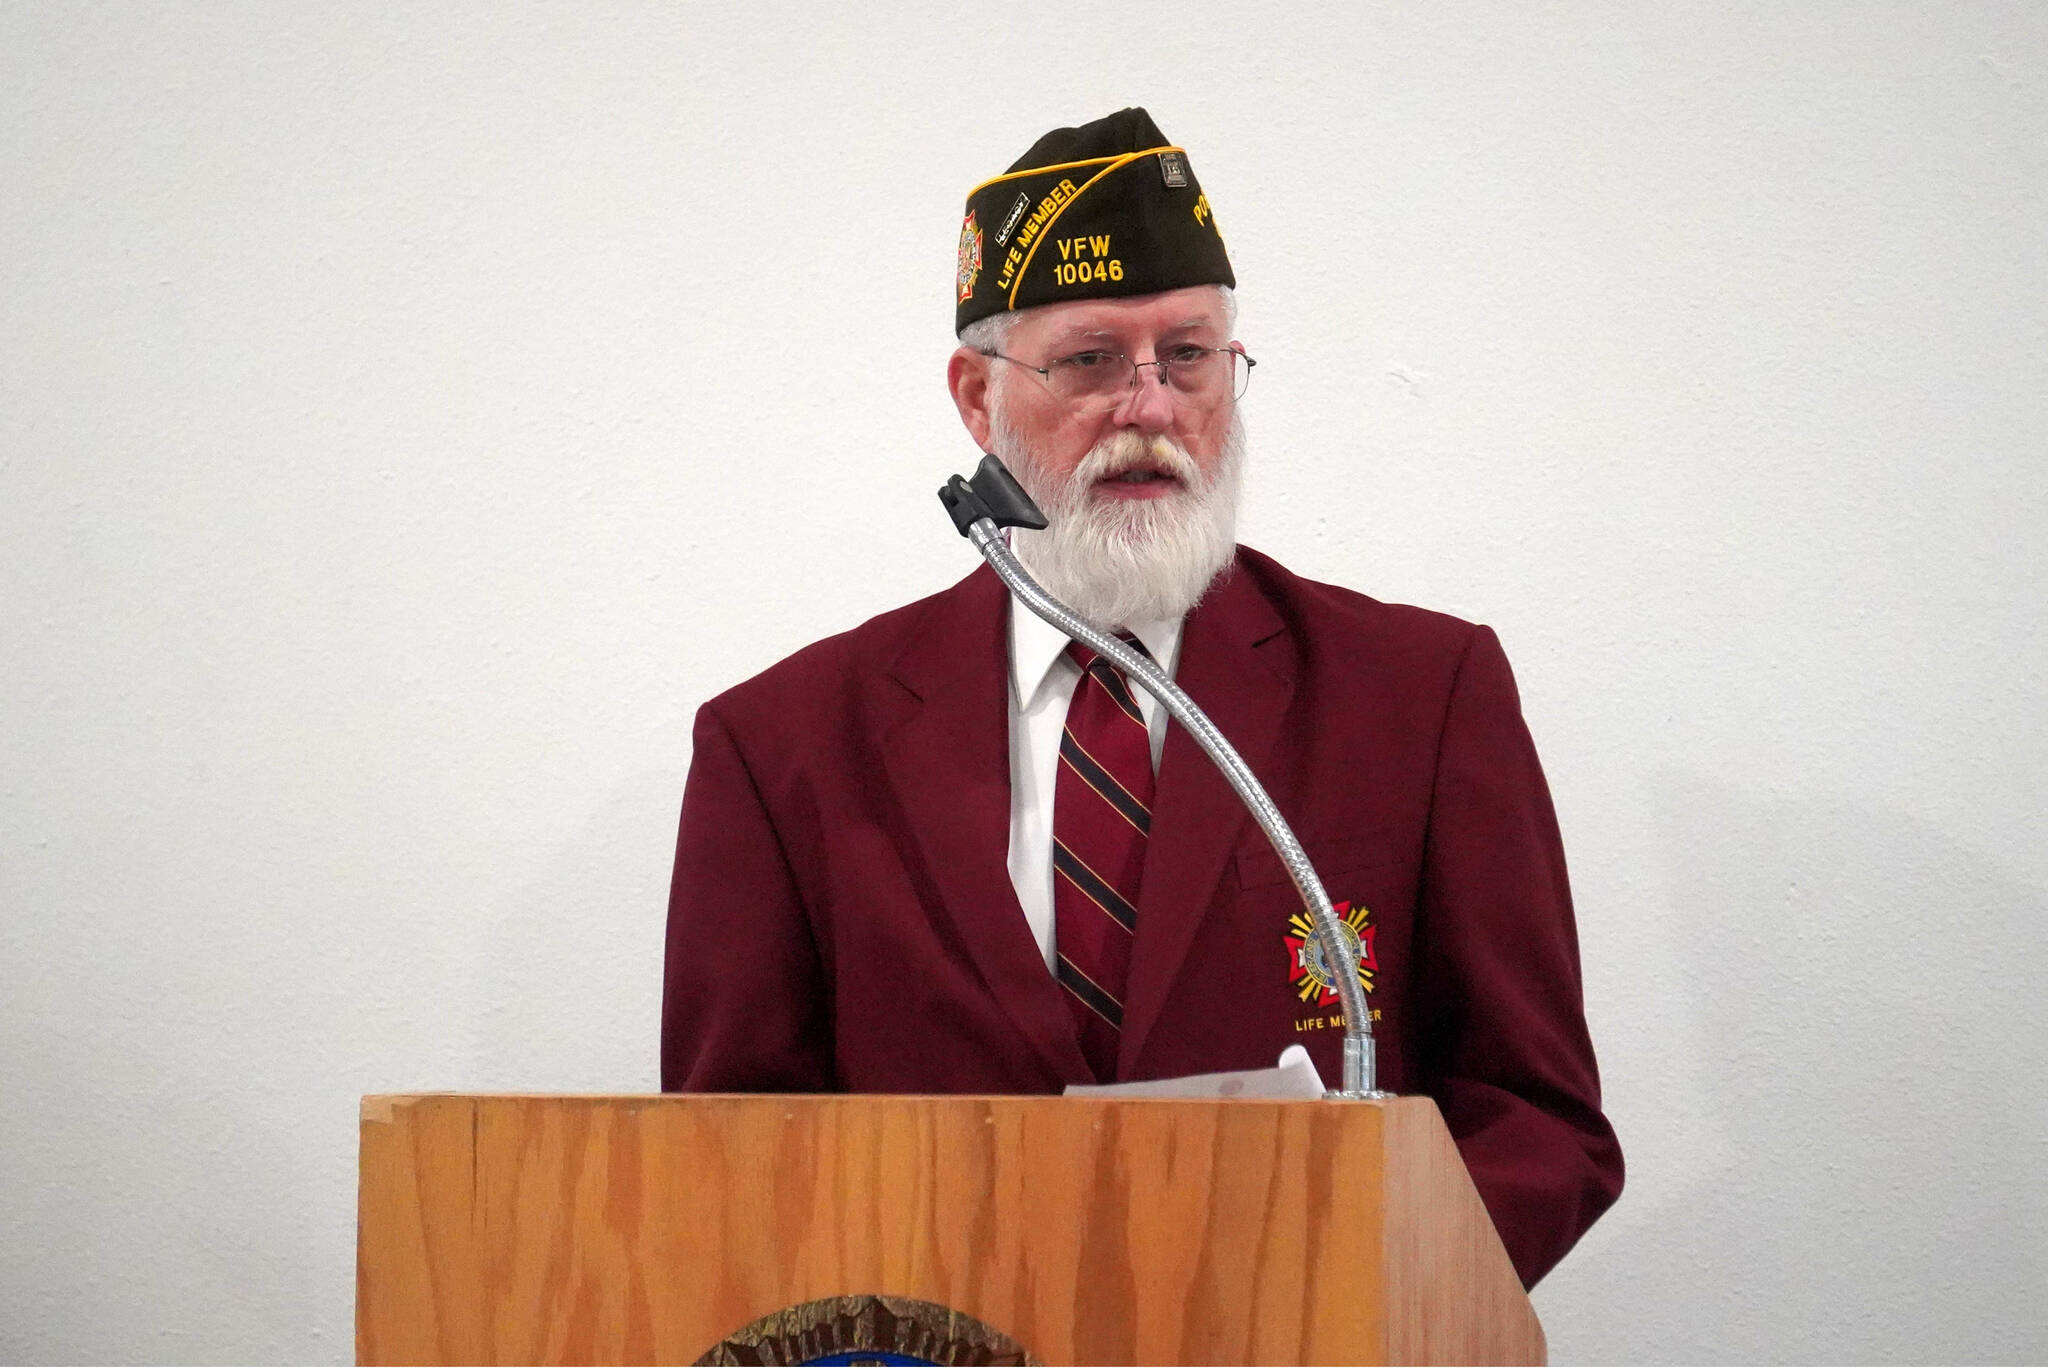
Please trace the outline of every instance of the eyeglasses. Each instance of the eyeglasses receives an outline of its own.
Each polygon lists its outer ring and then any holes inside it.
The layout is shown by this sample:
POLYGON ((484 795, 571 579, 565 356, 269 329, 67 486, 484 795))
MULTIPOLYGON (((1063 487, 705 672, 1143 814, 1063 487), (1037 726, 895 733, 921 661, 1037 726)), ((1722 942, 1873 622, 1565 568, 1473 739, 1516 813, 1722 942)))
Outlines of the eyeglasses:
POLYGON ((1039 375, 1054 395, 1081 412, 1100 412, 1118 408, 1141 384, 1145 367, 1154 368, 1160 385, 1169 389, 1178 402, 1197 409, 1214 409, 1234 402, 1245 393, 1255 361, 1238 347, 1212 348, 1189 344, 1173 347, 1153 361, 1134 362, 1126 355, 1099 350, 1084 351, 1035 366, 997 352, 983 353, 1039 375))

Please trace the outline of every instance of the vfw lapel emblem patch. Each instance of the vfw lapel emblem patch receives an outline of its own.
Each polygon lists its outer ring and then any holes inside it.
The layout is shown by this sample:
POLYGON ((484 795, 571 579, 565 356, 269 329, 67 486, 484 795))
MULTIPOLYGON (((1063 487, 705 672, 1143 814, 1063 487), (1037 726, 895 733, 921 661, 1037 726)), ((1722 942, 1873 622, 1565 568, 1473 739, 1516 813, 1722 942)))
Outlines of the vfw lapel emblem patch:
MULTIPOLYGON (((1291 917, 1284 938, 1289 954, 1289 981, 1301 1002, 1322 1008, 1339 1002, 1337 980, 1328 964, 1310 912, 1302 908, 1291 917)), ((1373 992, 1378 968, 1373 948, 1376 930, 1370 923, 1371 912, 1363 904, 1354 907, 1348 902, 1334 903, 1347 952, 1364 992, 1373 992)))
POLYGON ((964 219, 958 254, 957 280, 959 301, 964 303, 971 297, 983 263, 983 233, 971 209, 964 219))

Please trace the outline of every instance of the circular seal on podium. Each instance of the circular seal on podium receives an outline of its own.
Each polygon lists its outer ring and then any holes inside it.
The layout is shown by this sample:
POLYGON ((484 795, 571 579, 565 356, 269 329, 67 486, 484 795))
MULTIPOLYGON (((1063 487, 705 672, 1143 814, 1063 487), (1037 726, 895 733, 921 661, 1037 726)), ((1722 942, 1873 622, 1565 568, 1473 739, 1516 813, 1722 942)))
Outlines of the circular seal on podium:
POLYGON ((1012 1339, 971 1316, 936 1303, 891 1296, 855 1295, 815 1300, 780 1309, 732 1333, 696 1360, 699 1365, 1036 1365, 1039 1361, 1012 1339))

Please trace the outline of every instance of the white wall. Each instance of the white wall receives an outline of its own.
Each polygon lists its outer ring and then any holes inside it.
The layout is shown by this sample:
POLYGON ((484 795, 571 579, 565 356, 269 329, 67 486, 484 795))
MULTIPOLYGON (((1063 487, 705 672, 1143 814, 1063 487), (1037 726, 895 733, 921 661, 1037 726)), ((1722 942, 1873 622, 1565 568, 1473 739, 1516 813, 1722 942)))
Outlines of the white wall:
POLYGON ((1594 1031, 1631 1168, 1627 1195, 1537 1294, 1557 1361, 2048 1358, 2044 975, 2048 468, 2048 10, 2030 4, 1545 6, 934 7, 821 17, 802 7, 0 5, 0 1189, 0 1358, 345 1360, 351 1351, 355 1099, 367 1090, 652 1088, 665 882, 694 706, 802 643, 949 582, 972 564, 931 492, 974 457, 941 388, 960 198, 1046 129, 1142 102, 1191 153, 1232 245, 1257 372, 1247 538, 1310 574, 1494 623, 1516 662, 1572 852, 1594 1031))

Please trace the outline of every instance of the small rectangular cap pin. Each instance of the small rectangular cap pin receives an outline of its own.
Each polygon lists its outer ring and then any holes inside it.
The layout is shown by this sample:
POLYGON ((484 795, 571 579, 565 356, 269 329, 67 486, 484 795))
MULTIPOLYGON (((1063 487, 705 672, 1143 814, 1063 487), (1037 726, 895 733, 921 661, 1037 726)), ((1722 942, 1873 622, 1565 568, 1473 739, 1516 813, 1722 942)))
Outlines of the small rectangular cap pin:
POLYGON ((1169 188, 1185 188, 1188 183, 1187 169, 1181 152, 1170 150, 1157 153, 1164 184, 1169 188))

